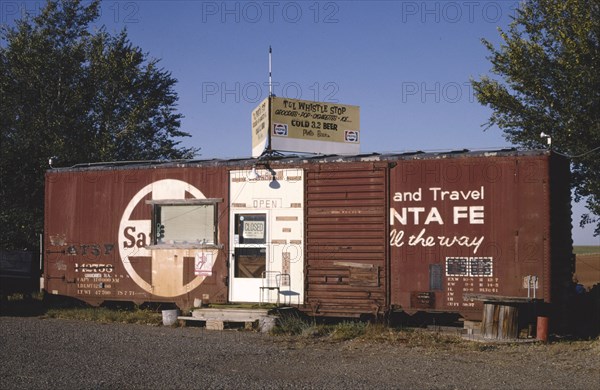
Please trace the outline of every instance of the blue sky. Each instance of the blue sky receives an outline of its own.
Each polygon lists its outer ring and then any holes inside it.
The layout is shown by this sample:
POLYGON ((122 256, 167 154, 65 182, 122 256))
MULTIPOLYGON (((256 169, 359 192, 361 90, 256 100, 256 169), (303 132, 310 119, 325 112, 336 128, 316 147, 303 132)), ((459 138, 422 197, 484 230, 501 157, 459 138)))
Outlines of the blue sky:
MULTIPOLYGON (((485 131, 483 126, 492 111, 476 102, 469 80, 488 73, 490 68, 486 50, 481 43, 482 36, 499 45, 498 26, 506 27, 519 1, 248 1, 152 1, 103 1, 100 21, 111 33, 126 28, 132 42, 154 57, 178 79, 179 109, 185 116, 182 128, 193 136, 183 140, 183 145, 201 147, 201 158, 247 157, 251 154, 250 114, 254 107, 268 95, 268 48, 272 45, 274 91, 277 96, 358 105, 361 109, 361 153, 417 150, 494 149, 510 146, 496 127, 485 131)), ((33 12, 43 6, 43 1, 2 1, 0 18, 2 23, 10 22, 25 9, 33 12)), ((573 226, 575 244, 599 245, 600 240, 593 237, 591 228, 583 229, 573 226)), ((583 207, 574 208, 574 225, 578 222, 583 207)))
POLYGON ((499 131, 483 132, 481 127, 490 113, 475 101, 468 79, 488 72, 489 66, 480 38, 484 36, 497 39, 497 23, 506 24, 515 2, 391 2, 342 1, 330 2, 298 1, 247 2, 195 1, 140 1, 136 2, 104 2, 103 19, 109 29, 127 28, 132 41, 154 56, 162 59, 162 65, 179 80, 180 110, 186 117, 182 128, 194 135, 186 144, 201 147, 203 157, 230 157, 247 156, 250 152, 250 112, 268 93, 268 46, 273 46, 273 71, 274 91, 277 96, 353 104, 361 107, 362 152, 469 148, 476 149, 507 146, 499 131))

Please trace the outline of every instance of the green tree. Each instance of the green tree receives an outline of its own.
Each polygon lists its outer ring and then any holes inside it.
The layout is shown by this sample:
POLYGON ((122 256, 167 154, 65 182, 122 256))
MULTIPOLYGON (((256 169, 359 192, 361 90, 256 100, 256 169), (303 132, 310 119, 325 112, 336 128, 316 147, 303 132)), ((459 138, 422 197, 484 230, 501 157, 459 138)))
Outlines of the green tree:
POLYGON ((13 27, 4 27, 0 33, 0 117, 1 121, 0 198, 1 249, 35 248, 43 225, 44 178, 50 157, 56 156, 59 166, 70 166, 77 163, 107 161, 174 159, 190 158, 197 150, 180 147, 176 138, 190 135, 179 129, 182 115, 176 112, 177 95, 174 90, 176 80, 138 47, 131 44, 125 31, 112 36, 103 27, 93 31, 92 24, 99 16, 99 0, 84 5, 80 0, 49 0, 38 16, 19 19, 13 27))
POLYGON ((553 150, 571 158, 573 185, 575 200, 585 199, 589 213, 582 218, 581 225, 596 223, 595 234, 600 234, 600 131, 600 2, 596 0, 529 0, 522 3, 507 31, 499 30, 503 41, 498 49, 489 41, 484 39, 483 43, 491 53, 492 72, 502 77, 500 81, 486 76, 472 82, 478 101, 494 110, 487 125, 497 125, 510 142, 529 148, 543 147, 547 141, 539 136, 542 132, 551 136, 553 150))

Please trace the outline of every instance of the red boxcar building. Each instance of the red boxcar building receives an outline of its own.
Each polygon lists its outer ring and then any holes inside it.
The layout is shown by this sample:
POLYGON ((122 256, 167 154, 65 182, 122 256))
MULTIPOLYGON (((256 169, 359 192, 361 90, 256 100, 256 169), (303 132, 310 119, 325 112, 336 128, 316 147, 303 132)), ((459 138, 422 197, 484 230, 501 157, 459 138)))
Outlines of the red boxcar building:
POLYGON ((274 301, 279 298, 262 289, 268 275, 275 275, 283 297, 309 314, 327 316, 381 315, 392 310, 458 313, 468 319, 480 319, 483 305, 477 295, 540 300, 557 303, 562 300, 572 273, 569 162, 547 151, 504 151, 493 152, 419 153, 384 155, 289 157, 231 160, 112 164, 96 164, 49 170, 46 177, 44 289, 49 293, 70 296, 95 305, 105 301, 170 302, 189 308, 197 298, 207 303, 274 301))

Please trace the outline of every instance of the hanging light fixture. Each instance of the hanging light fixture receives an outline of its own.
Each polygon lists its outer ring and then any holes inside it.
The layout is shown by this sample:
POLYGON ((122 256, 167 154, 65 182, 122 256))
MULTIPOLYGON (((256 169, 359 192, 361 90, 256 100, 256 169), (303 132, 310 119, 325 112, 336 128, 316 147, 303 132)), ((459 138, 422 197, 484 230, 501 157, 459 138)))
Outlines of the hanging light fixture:
POLYGON ((258 176, 255 165, 254 167, 253 165, 251 172, 247 176, 249 180, 255 180, 259 177, 258 176))
POLYGON ((277 180, 276 177, 276 173, 273 169, 269 168, 269 170, 272 176, 271 182, 269 183, 269 187, 273 189, 278 189, 282 186, 281 185, 277 180))

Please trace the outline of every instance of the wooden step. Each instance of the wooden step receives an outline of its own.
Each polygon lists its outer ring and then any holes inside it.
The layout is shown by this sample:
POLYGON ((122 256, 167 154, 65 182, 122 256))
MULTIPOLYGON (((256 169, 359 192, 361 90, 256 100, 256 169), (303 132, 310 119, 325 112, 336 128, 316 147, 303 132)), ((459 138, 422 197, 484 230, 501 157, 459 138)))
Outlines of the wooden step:
POLYGON ((269 332, 276 324, 278 316, 273 315, 269 315, 267 309, 196 309, 192 311, 192 316, 178 316, 178 320, 184 323, 188 321, 202 321, 206 323, 206 330, 225 330, 225 323, 231 322, 238 323, 244 322, 246 329, 251 329, 254 322, 258 322, 258 327, 261 332, 269 332))
POLYGON ((197 319, 205 321, 210 320, 217 320, 229 322, 252 322, 268 316, 268 309, 235 309, 213 308, 205 308, 201 309, 194 309, 191 316, 197 319))

